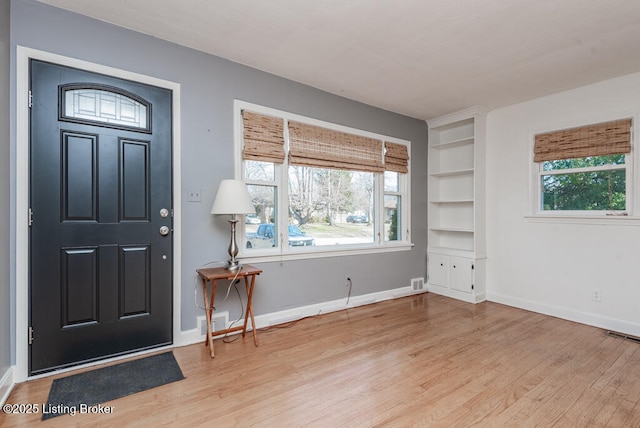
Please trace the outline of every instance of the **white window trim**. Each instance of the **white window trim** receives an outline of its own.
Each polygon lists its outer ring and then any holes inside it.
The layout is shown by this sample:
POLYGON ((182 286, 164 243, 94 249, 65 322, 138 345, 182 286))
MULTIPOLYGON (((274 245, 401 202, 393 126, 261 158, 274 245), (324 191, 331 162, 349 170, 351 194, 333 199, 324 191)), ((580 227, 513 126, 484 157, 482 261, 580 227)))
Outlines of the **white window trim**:
POLYGON ((612 115, 583 118, 569 122, 564 122, 529 132, 529 160, 530 170, 529 203, 528 214, 524 216, 529 222, 607 225, 621 225, 640 226, 640 172, 636 166, 640 164, 640 150, 638 150, 638 133, 634 131, 639 125, 640 112, 630 112, 626 111, 612 115), (542 162, 534 162, 535 135, 554 131, 582 126, 591 123, 599 123, 622 119, 620 118, 632 118, 631 151, 626 156, 624 166, 583 168, 567 170, 542 171, 542 162), (625 214, 618 211, 613 212, 601 211, 543 211, 540 202, 542 188, 541 175, 557 174, 601 170, 619 169, 622 167, 626 168, 626 175, 627 197, 625 214))
MULTIPOLYGON (((409 162, 409 171, 405 174, 400 174, 400 185, 404 187, 404 192, 397 192, 402 195, 401 220, 403 240, 387 241, 376 238, 373 243, 361 244, 346 244, 338 246, 312 246, 289 248, 282 236, 278 237, 280 245, 273 249, 252 249, 249 253, 242 244, 237 257, 247 263, 344 256, 351 255, 404 251, 410 250, 413 246, 410 233, 411 217, 411 187, 411 162, 409 162)), ((241 112, 246 109, 251 111, 284 119, 285 147, 288 153, 288 145, 289 139, 287 121, 295 121, 338 131, 405 145, 411 159, 411 145, 410 141, 335 124, 259 105, 239 100, 234 100, 234 173, 236 179, 244 180, 243 173, 242 147, 243 125, 241 112)), ((282 235, 283 226, 288 223, 287 209, 288 203, 287 191, 288 187, 286 169, 288 165, 286 159, 284 165, 276 165, 275 172, 275 184, 278 190, 277 201, 279 208, 279 234, 282 235)), ((374 196, 376 235, 379 229, 383 233, 381 199, 384 191, 382 179, 384 174, 380 173, 375 176, 377 190, 374 196)), ((238 232, 238 242, 246 242, 244 223, 238 232)))

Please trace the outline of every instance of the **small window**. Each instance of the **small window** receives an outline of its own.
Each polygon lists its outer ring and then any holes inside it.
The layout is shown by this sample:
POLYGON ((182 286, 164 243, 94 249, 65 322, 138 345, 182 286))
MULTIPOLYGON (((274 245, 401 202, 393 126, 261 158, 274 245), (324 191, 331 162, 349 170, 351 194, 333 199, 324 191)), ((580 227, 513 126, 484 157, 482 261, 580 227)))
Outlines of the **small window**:
POLYGON ((537 191, 539 204, 536 211, 540 213, 627 215, 630 210, 629 202, 631 191, 631 163, 630 159, 631 145, 631 119, 626 119, 535 135, 534 160, 537 164, 537 191))
POLYGON ((551 161, 542 163, 541 182, 543 211, 626 211, 627 192, 625 155, 612 155, 551 161))
POLYGON ((150 122, 149 117, 150 109, 148 104, 129 95, 117 91, 113 88, 97 87, 79 87, 75 85, 61 87, 61 93, 63 110, 60 115, 62 119, 84 123, 94 123, 119 128, 132 128, 142 130, 146 132, 150 132, 150 122))

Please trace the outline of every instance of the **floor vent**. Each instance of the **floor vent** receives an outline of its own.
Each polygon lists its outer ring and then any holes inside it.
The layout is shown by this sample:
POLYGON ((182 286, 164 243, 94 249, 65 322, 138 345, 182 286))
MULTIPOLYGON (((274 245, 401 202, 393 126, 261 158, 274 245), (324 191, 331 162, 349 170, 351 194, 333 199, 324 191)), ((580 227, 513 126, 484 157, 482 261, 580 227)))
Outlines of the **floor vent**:
POLYGON ((420 277, 421 278, 415 278, 411 279, 411 287, 413 291, 417 291, 425 289, 424 288, 424 278, 420 277))
POLYGON ((607 334, 611 336, 617 337, 632 341, 636 343, 640 343, 640 338, 638 337, 622 333, 612 331, 608 331, 607 334))

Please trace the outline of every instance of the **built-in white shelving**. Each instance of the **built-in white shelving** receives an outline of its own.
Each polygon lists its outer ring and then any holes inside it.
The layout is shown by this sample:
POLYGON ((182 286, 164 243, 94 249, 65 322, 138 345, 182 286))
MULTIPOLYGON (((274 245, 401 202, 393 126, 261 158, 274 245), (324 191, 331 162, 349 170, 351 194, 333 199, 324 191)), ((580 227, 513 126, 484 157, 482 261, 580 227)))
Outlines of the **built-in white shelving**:
POLYGON ((479 108, 473 108, 428 121, 429 129, 428 174, 428 254, 429 258, 428 275, 428 287, 430 291, 473 302, 485 300, 484 273, 485 258, 484 173, 485 116, 479 108))

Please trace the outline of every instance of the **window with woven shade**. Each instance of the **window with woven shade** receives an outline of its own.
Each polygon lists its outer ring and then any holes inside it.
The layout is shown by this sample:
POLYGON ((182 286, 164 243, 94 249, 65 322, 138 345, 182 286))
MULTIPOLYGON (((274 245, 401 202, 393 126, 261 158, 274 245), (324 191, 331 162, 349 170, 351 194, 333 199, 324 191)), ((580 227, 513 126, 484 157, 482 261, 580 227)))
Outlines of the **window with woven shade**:
POLYGON ((283 163, 285 158, 284 141, 284 119, 244 110, 242 111, 243 129, 243 145, 242 156, 243 160, 251 160, 265 162, 283 163))
POLYGON ((534 161, 539 162, 566 159, 629 153, 631 148, 631 119, 626 119, 596 124, 535 135, 534 161))
POLYGON ((538 134, 534 138, 534 162, 538 163, 539 212, 552 212, 574 214, 583 213, 613 215, 627 215, 631 180, 630 163, 627 158, 631 151, 632 139, 632 119, 622 119, 538 134))
MULTIPOLYGON (((266 224, 272 222, 277 223, 277 200, 276 165, 283 164, 285 160, 284 118, 259 113, 248 110, 241 110, 242 122, 242 155, 244 170, 244 178, 255 209, 256 213, 245 217, 245 223, 252 225, 266 224)), ((272 233, 273 244, 277 244, 277 235, 272 233)))
POLYGON ((352 128, 240 101, 234 103, 235 130, 236 173, 246 182, 256 213, 246 217, 239 227, 244 241, 239 257, 246 257, 277 260, 374 252, 407 250, 411 248, 409 228, 410 218, 409 141, 352 128))
POLYGON ((402 173, 408 173, 409 155, 407 146, 405 145, 388 142, 385 142, 385 171, 392 171, 402 173))
POLYGON ((379 172, 384 171, 382 141, 375 139, 298 122, 290 121, 288 125, 289 129, 289 165, 373 172, 379 172))

